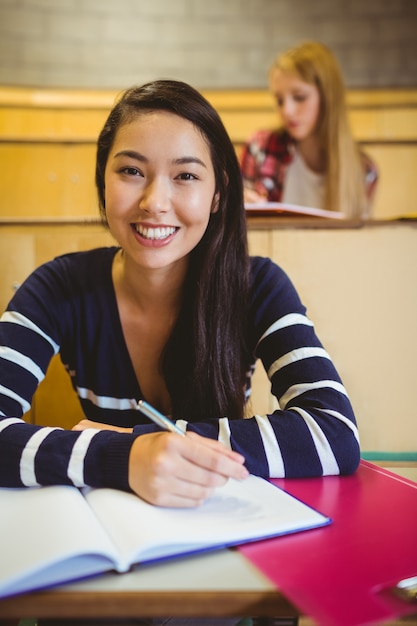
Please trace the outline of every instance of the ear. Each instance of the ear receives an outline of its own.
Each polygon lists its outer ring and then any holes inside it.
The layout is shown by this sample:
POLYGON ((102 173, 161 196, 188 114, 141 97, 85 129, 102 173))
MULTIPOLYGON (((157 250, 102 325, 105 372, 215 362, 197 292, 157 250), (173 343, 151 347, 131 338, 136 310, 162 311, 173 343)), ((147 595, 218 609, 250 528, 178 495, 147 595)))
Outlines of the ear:
POLYGON ((216 192, 213 198, 211 210, 211 213, 215 213, 217 212, 219 208, 219 204, 220 196, 219 192, 216 192))

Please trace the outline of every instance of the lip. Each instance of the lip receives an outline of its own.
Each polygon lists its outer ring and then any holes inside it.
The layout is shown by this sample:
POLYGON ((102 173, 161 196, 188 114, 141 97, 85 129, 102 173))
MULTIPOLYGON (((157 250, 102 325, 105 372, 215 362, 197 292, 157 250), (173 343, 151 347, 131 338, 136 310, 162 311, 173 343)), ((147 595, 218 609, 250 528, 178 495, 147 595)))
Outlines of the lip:
POLYGON ((150 248, 160 248, 165 246, 169 244, 176 236, 180 229, 177 226, 160 224, 150 224, 141 222, 139 223, 132 223, 131 226, 132 231, 136 239, 142 246, 150 248), (176 229, 172 233, 162 238, 153 238, 155 239, 148 238, 142 235, 137 229, 138 226, 149 229, 159 230, 164 229, 176 229))

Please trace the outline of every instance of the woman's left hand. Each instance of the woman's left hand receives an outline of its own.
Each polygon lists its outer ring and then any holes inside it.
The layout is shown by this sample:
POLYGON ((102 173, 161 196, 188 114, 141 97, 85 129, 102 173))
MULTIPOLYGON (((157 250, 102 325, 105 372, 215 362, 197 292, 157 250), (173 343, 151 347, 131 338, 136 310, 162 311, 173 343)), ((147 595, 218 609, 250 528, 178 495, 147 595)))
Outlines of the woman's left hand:
POLYGON ((132 433, 134 429, 130 428, 120 427, 104 423, 101 423, 86 419, 83 419, 74 426, 72 428, 73 431, 81 431, 92 428, 99 430, 111 430, 116 432, 125 433, 132 433))

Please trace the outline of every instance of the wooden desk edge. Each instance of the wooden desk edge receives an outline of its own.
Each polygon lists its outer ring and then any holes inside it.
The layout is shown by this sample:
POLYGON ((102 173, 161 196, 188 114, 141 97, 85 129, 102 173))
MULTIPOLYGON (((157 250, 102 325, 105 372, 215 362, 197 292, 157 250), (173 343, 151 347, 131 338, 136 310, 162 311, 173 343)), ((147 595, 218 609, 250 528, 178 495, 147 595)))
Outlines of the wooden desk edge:
POLYGON ((164 616, 182 617, 275 616, 297 616, 300 612, 278 591, 224 591, 220 590, 202 591, 127 591, 108 593, 52 590, 17 596, 0 600, 0 625, 7 620, 33 617, 42 618, 117 618, 164 616))
MULTIPOLYGON (((246 219, 248 230, 297 229, 343 229, 348 230, 374 227, 405 226, 403 225, 417 227, 417 216, 413 215, 394 218, 378 219, 332 219, 319 217, 278 215, 247 215, 246 219)), ((0 227, 37 227, 42 228, 50 226, 65 226, 74 227, 93 226, 103 228, 103 232, 107 231, 100 217, 95 215, 65 216, 54 216, 0 216, 0 227)))

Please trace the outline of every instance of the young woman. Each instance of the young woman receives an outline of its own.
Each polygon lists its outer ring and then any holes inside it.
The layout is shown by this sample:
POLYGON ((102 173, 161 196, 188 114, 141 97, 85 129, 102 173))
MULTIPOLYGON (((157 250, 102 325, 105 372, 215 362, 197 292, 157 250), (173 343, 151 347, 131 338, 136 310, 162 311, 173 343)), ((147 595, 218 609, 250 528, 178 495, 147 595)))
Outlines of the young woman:
POLYGON ((187 507, 197 505, 229 478, 244 479, 248 472, 267 477, 348 474, 356 470, 359 460, 358 435, 351 404, 329 355, 321 345, 292 284, 283 271, 269 259, 248 257, 242 182, 238 160, 220 118, 208 102, 190 86, 176 81, 157 81, 127 91, 112 110, 98 140, 96 178, 101 213, 118 246, 64 255, 36 269, 16 292, 0 322, 0 485, 12 487, 59 484, 104 486, 133 491, 154 505, 187 507), (52 357, 59 352, 87 418, 70 431, 27 424, 21 419, 52 357), (256 360, 262 360, 280 407, 275 413, 243 418, 256 360), (136 409, 139 400, 144 398, 187 431, 187 437, 160 430, 136 409))
POLYGON ((368 217, 378 177, 376 167, 367 155, 359 149, 351 134, 345 100, 345 89, 341 72, 333 54, 326 46, 317 42, 306 42, 279 55, 269 71, 269 87, 276 100, 282 123, 280 128, 270 131, 263 130, 256 132, 244 148, 241 159, 241 167, 245 188, 245 198, 246 202, 273 201, 343 212, 348 219, 368 217))

